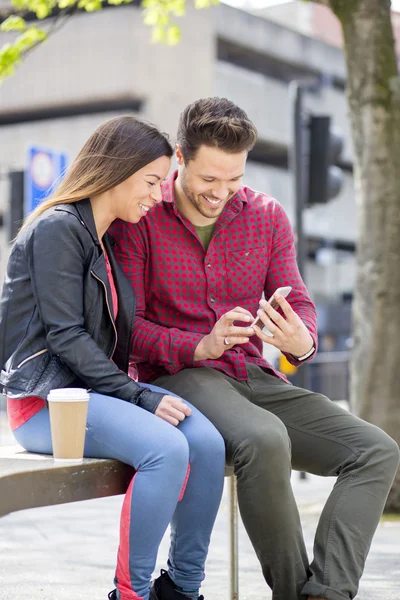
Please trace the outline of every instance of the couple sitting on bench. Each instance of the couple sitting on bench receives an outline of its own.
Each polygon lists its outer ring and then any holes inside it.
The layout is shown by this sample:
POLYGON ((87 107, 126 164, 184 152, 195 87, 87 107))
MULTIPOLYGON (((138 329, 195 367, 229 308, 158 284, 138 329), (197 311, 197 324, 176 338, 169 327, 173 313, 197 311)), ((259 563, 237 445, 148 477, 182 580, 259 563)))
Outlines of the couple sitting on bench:
POLYGON ((1 381, 7 395, 9 421, 17 442, 30 452, 52 454, 47 395, 51 389, 63 387, 91 388, 84 455, 88 457, 115 458, 134 467, 136 472, 123 504, 113 600, 185 600, 199 597, 211 533, 222 494, 225 459, 235 467, 241 516, 275 600, 325 599, 342 600, 355 597, 367 553, 398 465, 399 447, 382 431, 342 410, 323 396, 290 385, 262 356, 262 342, 275 346, 296 366, 315 355, 317 344, 315 309, 297 269, 292 229, 281 205, 274 199, 242 185, 247 155, 256 142, 257 131, 243 110, 226 99, 208 98, 191 103, 181 114, 176 149, 178 171, 168 176, 173 150, 165 134, 132 116, 121 116, 105 122, 90 136, 56 191, 27 218, 11 250, 0 306, 1 381), (324 510, 316 533, 315 556, 309 565, 290 481, 291 468, 338 478, 324 510), (172 527, 167 570, 151 584, 158 548, 168 524, 172 527), (293 288, 288 300, 276 292, 274 307, 260 297, 271 297, 277 288, 289 285, 293 288))

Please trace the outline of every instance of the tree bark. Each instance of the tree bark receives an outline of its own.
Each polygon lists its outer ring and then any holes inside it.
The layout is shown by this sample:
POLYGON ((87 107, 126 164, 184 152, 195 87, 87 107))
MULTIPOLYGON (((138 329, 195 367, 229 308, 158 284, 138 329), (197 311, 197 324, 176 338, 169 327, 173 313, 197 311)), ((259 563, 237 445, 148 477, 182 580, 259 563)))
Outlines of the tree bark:
MULTIPOLYGON (((348 78, 347 90, 355 154, 355 186, 358 209, 359 235, 357 254, 357 277, 353 313, 354 344, 351 369, 351 405, 354 412, 366 420, 381 427, 399 443, 400 439, 400 87, 390 11, 390 0, 320 0, 322 4, 329 5, 341 22, 343 30, 348 78)), ((388 499, 385 511, 400 512, 400 471, 388 499)))

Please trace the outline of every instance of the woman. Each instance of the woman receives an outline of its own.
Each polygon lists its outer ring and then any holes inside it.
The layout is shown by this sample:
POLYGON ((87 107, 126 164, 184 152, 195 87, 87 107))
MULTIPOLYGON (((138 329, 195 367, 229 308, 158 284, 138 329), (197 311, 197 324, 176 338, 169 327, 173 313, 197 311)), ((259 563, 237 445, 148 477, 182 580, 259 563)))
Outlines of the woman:
POLYGON ((84 456, 118 459, 134 467, 136 472, 127 492, 122 509, 120 539, 115 580, 116 589, 108 594, 111 600, 180 600, 198 597, 210 536, 222 493, 225 454, 222 438, 202 414, 179 398, 153 386, 138 383, 128 375, 130 341, 135 308, 134 294, 113 256, 113 241, 105 231, 117 217, 136 224, 162 198, 160 185, 168 172, 173 151, 166 137, 154 127, 131 116, 122 116, 110 120, 99 127, 84 145, 56 192, 29 216, 12 247, 0 305, 1 381, 7 393, 9 421, 17 442, 30 452, 52 454, 47 394, 54 387, 85 387, 91 389, 84 456), (167 572, 163 571, 150 590, 150 581, 161 539, 170 521, 172 533, 167 572))

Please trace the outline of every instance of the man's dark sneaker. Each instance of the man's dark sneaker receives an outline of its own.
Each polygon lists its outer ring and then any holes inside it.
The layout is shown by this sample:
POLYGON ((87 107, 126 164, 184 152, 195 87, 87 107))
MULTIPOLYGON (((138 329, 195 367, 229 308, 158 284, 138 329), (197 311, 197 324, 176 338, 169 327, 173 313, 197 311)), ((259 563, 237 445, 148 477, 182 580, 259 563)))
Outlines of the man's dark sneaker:
MULTIPOLYGON (((161 569, 161 575, 153 582, 150 593, 150 600, 192 600, 189 596, 185 595, 178 591, 176 586, 172 580, 169 576, 167 571, 161 569)), ((204 600, 204 596, 200 596, 197 600, 204 600)))
POLYGON ((115 589, 109 593, 108 596, 108 600, 117 600, 117 590, 115 589))

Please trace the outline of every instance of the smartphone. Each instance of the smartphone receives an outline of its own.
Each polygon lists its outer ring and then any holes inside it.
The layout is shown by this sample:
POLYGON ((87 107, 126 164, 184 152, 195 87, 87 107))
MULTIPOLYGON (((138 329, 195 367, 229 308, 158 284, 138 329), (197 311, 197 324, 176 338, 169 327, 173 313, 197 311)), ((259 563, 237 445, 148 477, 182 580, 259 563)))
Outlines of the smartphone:
MULTIPOLYGON (((283 287, 279 287, 270 298, 268 302, 275 310, 280 306, 274 297, 276 293, 278 293, 285 298, 288 296, 292 289, 292 286, 287 286, 283 287)), ((267 335, 273 336, 272 335, 259 317, 257 317, 250 326, 252 327, 255 325, 259 327, 267 335)))

